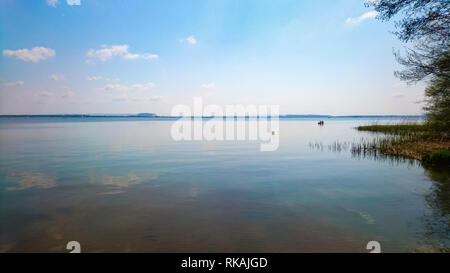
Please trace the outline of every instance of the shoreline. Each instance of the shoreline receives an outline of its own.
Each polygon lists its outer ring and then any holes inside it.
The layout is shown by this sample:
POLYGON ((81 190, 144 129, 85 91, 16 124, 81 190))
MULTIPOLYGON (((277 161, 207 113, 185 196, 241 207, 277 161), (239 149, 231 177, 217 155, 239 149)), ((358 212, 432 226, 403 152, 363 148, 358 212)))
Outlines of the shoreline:
POLYGON ((377 150, 385 155, 398 156, 415 159, 428 164, 435 165, 450 165, 450 138, 446 132, 437 132, 430 129, 427 125, 417 124, 401 124, 399 125, 379 125, 359 126, 355 129, 359 131, 365 131, 380 134, 384 134, 382 138, 377 139, 371 143, 364 144, 357 149, 370 149, 377 150))

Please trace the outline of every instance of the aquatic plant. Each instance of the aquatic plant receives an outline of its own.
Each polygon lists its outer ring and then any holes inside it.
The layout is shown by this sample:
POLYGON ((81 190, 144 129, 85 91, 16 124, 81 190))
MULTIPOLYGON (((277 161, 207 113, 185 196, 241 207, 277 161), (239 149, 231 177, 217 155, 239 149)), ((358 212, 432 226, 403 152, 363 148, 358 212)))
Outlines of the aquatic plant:
POLYGON ((355 149, 363 149, 361 150, 374 149, 383 153, 398 156, 402 156, 412 158, 419 160, 423 160, 424 156, 428 153, 439 150, 448 150, 450 147, 450 136, 445 132, 438 132, 432 129, 427 125, 410 123, 412 124, 379 125, 358 126, 356 130, 372 132, 376 134, 383 134, 380 136, 376 137, 368 142, 364 141, 358 145, 357 145, 355 149))
POLYGON ((423 158, 423 162, 427 164, 436 165, 449 165, 450 167, 450 150, 439 150, 430 152, 424 154, 423 158))

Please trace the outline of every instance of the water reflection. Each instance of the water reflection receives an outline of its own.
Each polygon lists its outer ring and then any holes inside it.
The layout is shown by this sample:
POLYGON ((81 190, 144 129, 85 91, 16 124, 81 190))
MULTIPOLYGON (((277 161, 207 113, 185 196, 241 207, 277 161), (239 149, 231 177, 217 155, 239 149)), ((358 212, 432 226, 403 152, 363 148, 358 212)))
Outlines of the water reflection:
POLYGON ((375 218, 374 220, 373 216, 368 213, 363 211, 359 211, 354 209, 346 209, 350 212, 355 213, 361 217, 366 223, 371 225, 375 223, 375 218))
POLYGON ((425 245, 421 248, 417 249, 417 251, 424 252, 450 252, 449 244, 450 246, 450 170, 445 167, 435 167, 424 165, 424 168, 427 176, 434 182, 428 194, 426 194, 425 198, 429 207, 429 211, 424 217, 424 222, 426 223, 427 229, 424 240, 425 245), (434 247, 431 245, 432 240, 441 242, 438 246, 434 247))
POLYGON ((140 184, 143 180, 138 176, 134 174, 128 174, 130 175, 122 176, 111 176, 107 175, 102 177, 101 180, 101 184, 106 186, 112 190, 110 191, 105 192, 105 194, 113 194, 124 193, 123 189, 129 187, 133 185, 140 184))
MULTIPOLYGON (((423 164, 417 160, 409 158, 384 154, 375 149, 359 149, 360 145, 354 142, 345 142, 335 141, 330 144, 325 144, 321 142, 311 142, 307 145, 312 149, 322 151, 328 151, 340 153, 350 151, 352 158, 377 161, 396 166, 405 165, 422 167, 426 176, 433 182, 430 189, 423 195, 427 204, 422 220, 427 229, 421 234, 420 245, 410 250, 412 252, 450 252, 450 170, 447 166, 443 167, 436 167, 423 164)), ((349 211, 354 212, 358 214, 369 223, 373 224, 374 220, 369 214, 355 210, 349 208, 349 211)))
MULTIPOLYGON (((388 163, 392 165, 397 165, 406 164, 410 166, 418 166, 420 165, 418 161, 407 157, 389 155, 380 152, 376 149, 369 148, 365 149, 361 148, 360 142, 339 141, 335 141, 330 144, 325 144, 321 142, 311 142, 307 145, 312 149, 317 150, 324 151, 324 150, 338 153, 345 152, 350 152, 352 157, 358 159, 366 159, 388 163)), ((364 139, 360 141, 365 141, 364 139)))
POLYGON ((51 188, 56 186, 55 180, 51 177, 45 174, 41 173, 29 173, 27 172, 15 173, 14 172, 7 175, 12 178, 16 181, 18 185, 14 187, 6 187, 6 190, 11 191, 24 190, 32 188, 43 189, 51 188))
POLYGON ((65 252, 65 244, 71 240, 81 241, 84 252, 355 252, 366 252, 365 245, 372 240, 380 241, 384 252, 393 252, 441 250, 448 246, 448 175, 423 169, 419 163, 371 153, 351 154, 353 140, 369 136, 353 129, 360 120, 328 121, 320 128, 315 121, 289 120, 280 122, 280 148, 275 152, 261 153, 257 142, 209 142, 205 141, 175 142, 170 136, 171 121, 120 121, 111 122, 21 122, 0 123, 0 252, 65 252), (308 149, 308 143, 317 139, 316 148, 308 149))

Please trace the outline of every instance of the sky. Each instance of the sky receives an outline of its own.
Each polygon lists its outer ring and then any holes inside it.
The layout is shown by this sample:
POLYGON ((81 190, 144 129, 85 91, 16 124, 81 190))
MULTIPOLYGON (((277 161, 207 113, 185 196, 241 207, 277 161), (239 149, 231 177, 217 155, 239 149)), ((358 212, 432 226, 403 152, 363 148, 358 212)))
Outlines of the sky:
POLYGON ((192 105, 194 97, 202 96, 204 104, 231 105, 279 105, 281 114, 326 114, 333 115, 422 114, 424 84, 408 85, 393 76, 393 72, 401 68, 395 61, 392 50, 403 50, 406 45, 397 40, 393 33, 394 23, 376 20, 377 13, 364 5, 363 0, 277 0, 194 0, 160 1, 138 0, 1 0, 0 8, 0 114, 127 113, 155 113, 168 116, 176 104, 192 105))

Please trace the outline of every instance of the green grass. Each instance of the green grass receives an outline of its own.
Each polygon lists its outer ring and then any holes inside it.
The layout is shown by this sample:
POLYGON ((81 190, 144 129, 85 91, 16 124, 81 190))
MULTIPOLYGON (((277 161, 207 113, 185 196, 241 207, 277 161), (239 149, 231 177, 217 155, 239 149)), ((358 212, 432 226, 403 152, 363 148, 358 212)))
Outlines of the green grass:
POLYGON ((450 150, 439 150, 430 152, 424 154, 422 158, 424 163, 434 165, 450 165, 450 150))
POLYGON ((378 151, 384 154, 412 158, 435 165, 448 165, 450 145, 450 140, 448 134, 432 130, 429 126, 425 125, 412 123, 412 124, 381 125, 375 124, 376 125, 360 126, 355 129, 361 131, 366 131, 382 135, 368 141, 363 141, 357 145, 354 145, 354 152, 362 152, 374 150, 378 151))
POLYGON ((428 127, 428 126, 420 124, 401 124, 399 125, 377 125, 359 126, 358 125, 357 130, 362 131, 379 132, 380 133, 393 134, 400 135, 413 133, 424 132, 428 132, 430 131, 428 127))

